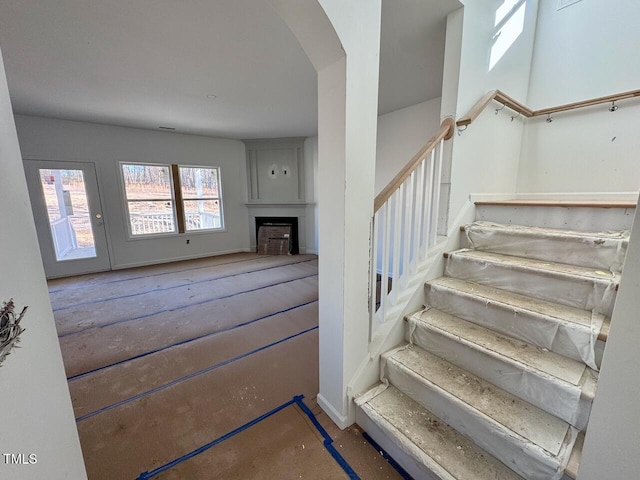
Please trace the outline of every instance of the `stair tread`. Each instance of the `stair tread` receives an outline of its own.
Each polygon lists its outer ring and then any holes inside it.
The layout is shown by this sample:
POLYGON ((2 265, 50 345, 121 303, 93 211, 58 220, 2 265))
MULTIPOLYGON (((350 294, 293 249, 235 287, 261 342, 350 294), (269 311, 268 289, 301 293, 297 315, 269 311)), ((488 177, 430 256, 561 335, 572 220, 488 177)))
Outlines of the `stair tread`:
POLYGON ((623 231, 602 231, 604 232, 570 230, 544 227, 513 225, 506 225, 483 221, 477 221, 461 227, 462 231, 471 227, 475 228, 497 230, 508 232, 515 235, 532 236, 547 238, 579 239, 581 240, 593 238, 597 239, 618 240, 628 241, 629 237, 629 232, 625 230, 623 231))
POLYGON ((450 256, 455 256, 467 258, 474 261, 479 261, 502 265, 508 268, 533 271, 550 274, 556 274, 566 276, 581 277, 590 281, 609 283, 617 279, 617 275, 609 271, 598 269, 533 259, 477 250, 465 249, 461 249, 447 254, 450 256))
MULTIPOLYGON (((563 322, 569 322, 580 325, 587 329, 591 329, 592 317, 592 312, 550 302, 484 285, 473 283, 450 277, 441 277, 427 283, 432 286, 441 287, 479 298, 514 309, 522 310, 550 317, 563 322)), ((603 321, 604 316, 600 316, 603 321)))
POLYGON ((473 375, 438 357, 413 345, 389 354, 387 361, 413 373, 427 383, 432 384, 463 402, 470 408, 493 420, 498 428, 509 431, 544 450, 553 456, 558 455, 566 439, 570 427, 568 423, 473 375))
MULTIPOLYGON (((585 364, 542 348, 534 346, 517 339, 507 336, 473 323, 448 314, 434 308, 429 308, 410 316, 413 320, 446 333, 469 344, 473 344, 476 349, 487 350, 550 376, 557 378, 573 385, 579 385, 586 368, 585 364)), ((594 371, 592 375, 597 375, 594 371)))
POLYGON ((419 404, 393 386, 389 386, 386 390, 367 402, 363 407, 375 411, 387 424, 385 430, 394 436, 395 443, 403 445, 407 440, 412 443, 442 469, 449 473, 455 480, 513 480, 522 479, 517 474, 448 425, 419 404))
POLYGON ((495 200, 477 201, 473 203, 477 206, 519 206, 542 207, 575 207, 598 208, 622 208, 627 209, 632 208, 636 208, 637 201, 631 200, 546 200, 521 199, 517 200, 495 200))

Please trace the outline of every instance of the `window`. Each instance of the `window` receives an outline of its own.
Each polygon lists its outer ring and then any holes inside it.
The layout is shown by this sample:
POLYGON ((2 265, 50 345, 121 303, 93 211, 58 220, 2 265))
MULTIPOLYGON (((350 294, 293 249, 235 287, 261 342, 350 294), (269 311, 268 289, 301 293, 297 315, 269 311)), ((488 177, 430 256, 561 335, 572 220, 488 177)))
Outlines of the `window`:
POLYGON ((190 231, 214 229, 223 229, 221 210, 221 203, 219 175, 219 168, 186 167, 178 166, 185 225, 185 230, 190 231))
POLYGON ((207 230, 219 230, 223 228, 222 201, 220 187, 220 172, 218 167, 196 167, 173 165, 123 164, 121 166, 127 212, 131 235, 136 236, 191 232, 207 230))
POLYGON ((170 167, 160 165, 122 164, 122 170, 127 208, 129 217, 130 231, 133 236, 163 233, 171 233, 176 231, 173 192, 170 167))

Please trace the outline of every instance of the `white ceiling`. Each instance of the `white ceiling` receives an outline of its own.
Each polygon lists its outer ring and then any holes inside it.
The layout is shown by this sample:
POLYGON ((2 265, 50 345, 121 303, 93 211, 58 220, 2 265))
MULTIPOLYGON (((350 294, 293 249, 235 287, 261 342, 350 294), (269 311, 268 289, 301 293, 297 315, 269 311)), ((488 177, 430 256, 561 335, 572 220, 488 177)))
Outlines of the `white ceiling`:
MULTIPOLYGON (((1 0, 0 5, 0 44, 3 54, 15 113, 155 129, 161 126, 172 127, 181 132, 233 138, 253 138, 314 135, 317 130, 317 91, 315 71, 291 32, 264 0, 1 0)), ((458 0, 383 0, 379 112, 384 113, 439 96, 441 90, 445 19, 449 12, 460 6, 458 0)))

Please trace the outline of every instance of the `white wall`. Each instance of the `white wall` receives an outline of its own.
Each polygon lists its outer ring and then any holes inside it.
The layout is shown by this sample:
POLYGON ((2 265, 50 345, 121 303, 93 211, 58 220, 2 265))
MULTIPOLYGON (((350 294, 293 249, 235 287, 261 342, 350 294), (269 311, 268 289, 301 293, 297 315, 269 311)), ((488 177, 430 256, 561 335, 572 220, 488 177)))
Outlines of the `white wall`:
POLYGON ((528 106, 537 109, 640 88, 638 81, 640 77, 640 59, 637 54, 640 41, 640 30, 636 27, 640 16, 640 3, 635 0, 620 0, 610 1, 585 0, 558 11, 556 1, 540 2, 528 100, 528 106))
POLYGON ((0 177, 0 223, 4 226, 0 231, 0 261, 3 273, 0 277, 0 301, 13 297, 18 309, 28 304, 29 308, 22 325, 26 328, 18 349, 5 359, 0 370, 0 401, 4 410, 0 432, 1 453, 37 455, 37 463, 32 465, 7 465, 4 456, 0 457, 0 477, 23 480, 49 478, 87 479, 76 427, 37 241, 8 91, 2 59, 0 53, 0 159, 3 168, 0 177))
MULTIPOLYGON (((640 29, 636 28, 640 15, 640 3, 636 0, 617 0, 613 2, 585 0, 557 12, 555 2, 541 2, 532 65, 528 106, 539 109, 640 88, 640 57, 637 51, 640 40, 640 29)), ((610 113, 607 104, 555 115, 554 122, 548 125, 543 119, 529 120, 526 128, 517 191, 523 193, 554 192, 637 192, 640 188, 640 163, 636 155, 640 148, 640 139, 637 133, 637 117, 640 112, 640 100, 619 101, 619 111, 610 113)))
POLYGON ((592 193, 595 199, 601 193, 624 192, 638 192, 640 188, 640 162, 638 156, 640 149, 640 136, 637 132, 637 119, 640 114, 640 101, 624 102, 617 112, 609 112, 607 105, 556 115, 554 121, 550 124, 540 117, 527 120, 524 133, 517 188, 517 193, 592 193))
POLYGON ((250 243, 248 213, 244 204, 246 200, 246 161, 244 144, 240 141, 129 128, 17 115, 16 122, 23 158, 50 160, 75 160, 95 163, 100 185, 103 211, 110 245, 112 268, 117 268, 231 252, 246 251, 250 243), (119 169, 119 161, 156 163, 165 164, 177 163, 189 165, 219 166, 221 170, 225 231, 212 233, 194 233, 142 239, 129 239, 119 169))
POLYGON ((318 163, 318 136, 305 138, 304 147, 305 171, 305 189, 307 206, 306 213, 307 224, 306 225, 307 230, 306 235, 306 252, 311 253, 318 254, 319 249, 318 244, 318 230, 317 226, 318 212, 317 185, 318 163))
POLYGON ((505 0, 460 0, 464 7, 462 47, 458 90, 457 113, 462 116, 488 91, 498 88, 516 99, 524 102, 527 98, 538 6, 538 0, 525 0, 526 6, 525 20, 523 30, 505 54, 491 70, 490 65, 491 48, 494 43, 493 37, 497 33, 495 25, 496 10, 503 4, 505 0))
POLYGON ((268 0, 295 35, 318 73, 318 167, 317 184, 319 239, 320 254, 319 261, 319 336, 320 362, 318 403, 340 427, 346 427, 355 420, 355 412, 348 400, 347 385, 367 352, 368 336, 368 283, 362 280, 368 278, 370 225, 374 193, 381 2, 377 0, 268 0))
POLYGON ((623 274, 612 317, 611 329, 607 342, 599 377, 597 394, 593 404, 584 448, 578 476, 579 480, 624 479, 636 479, 640 470, 640 457, 637 452, 640 441, 640 430, 638 426, 638 401, 640 397, 640 383, 637 371, 640 360, 640 350, 637 343, 640 338, 640 322, 638 321, 640 281, 640 205, 637 205, 632 234, 626 257, 623 274))
MULTIPOLYGON (((503 0, 465 0, 463 15, 460 11, 452 12, 448 22, 448 31, 456 31, 462 25, 461 51, 445 51, 445 72, 456 72, 455 68, 446 63, 459 61, 459 78, 457 82, 457 100, 455 108, 458 117, 466 114, 477 101, 489 90, 500 89, 517 100, 526 101, 527 96, 538 4, 538 0, 527 0, 523 30, 498 63, 490 70, 490 57, 495 33, 495 10, 502 5, 503 0)), ((469 193, 513 193, 516 189, 522 132, 522 124, 520 118, 512 123, 507 109, 496 116, 490 107, 460 136, 454 135, 450 173, 446 168, 443 192, 450 188, 449 221, 453 220, 461 211, 467 201, 469 193)), ((456 88, 454 76, 450 73, 443 90, 443 98, 451 99, 450 88, 456 88)), ((452 102, 448 99, 443 106, 443 115, 451 114, 452 102)))
POLYGON ((375 191, 377 195, 388 183, 409 161, 439 128, 440 122, 440 97, 378 116, 378 125, 375 180, 375 191))

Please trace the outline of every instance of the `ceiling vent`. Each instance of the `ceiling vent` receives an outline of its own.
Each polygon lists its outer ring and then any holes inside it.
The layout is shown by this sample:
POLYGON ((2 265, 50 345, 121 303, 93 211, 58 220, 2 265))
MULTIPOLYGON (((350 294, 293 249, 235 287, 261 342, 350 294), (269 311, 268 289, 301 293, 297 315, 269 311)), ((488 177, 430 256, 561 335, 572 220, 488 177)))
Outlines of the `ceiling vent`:
POLYGON ((567 7, 577 3, 581 1, 582 0, 558 0, 557 6, 557 10, 560 10, 567 7))

